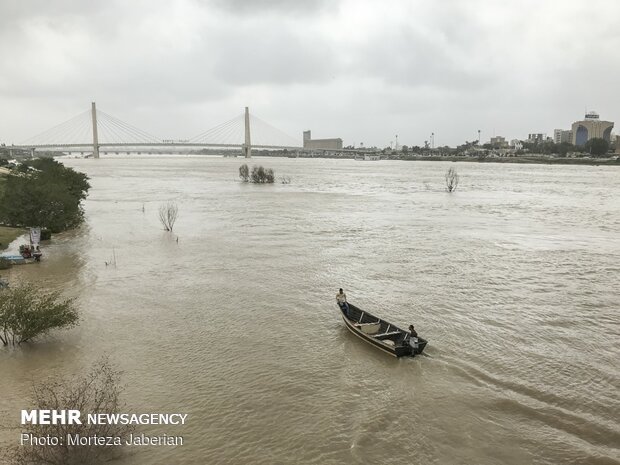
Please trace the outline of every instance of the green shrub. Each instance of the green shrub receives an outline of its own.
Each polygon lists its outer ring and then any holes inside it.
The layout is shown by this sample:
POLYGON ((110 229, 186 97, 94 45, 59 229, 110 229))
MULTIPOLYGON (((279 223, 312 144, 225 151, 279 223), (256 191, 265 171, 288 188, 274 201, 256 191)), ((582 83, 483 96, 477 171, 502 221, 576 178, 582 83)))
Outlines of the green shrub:
POLYGON ((274 171, 271 169, 266 169, 262 166, 253 166, 250 176, 251 182, 256 183, 274 183, 275 177, 274 171))
POLYGON ((243 182, 249 182, 262 184, 263 183, 275 183, 275 174, 273 169, 267 168, 267 169, 262 166, 253 166, 251 172, 250 171, 247 164, 242 164, 239 169, 239 176, 243 182))
POLYGON ((244 164, 240 166, 239 171, 239 176, 243 182, 248 182, 249 180, 249 169, 247 164, 244 164))
POLYGON ((8 269, 12 267, 12 265, 11 261, 4 257, 0 257, 0 270, 4 270, 8 269))
POLYGON ((0 290, 0 341, 5 345, 16 345, 30 341, 39 336, 47 334, 50 330, 60 328, 68 328, 76 325, 79 319, 78 312, 74 306, 72 300, 62 300, 58 292, 46 293, 30 285, 23 285, 0 290))

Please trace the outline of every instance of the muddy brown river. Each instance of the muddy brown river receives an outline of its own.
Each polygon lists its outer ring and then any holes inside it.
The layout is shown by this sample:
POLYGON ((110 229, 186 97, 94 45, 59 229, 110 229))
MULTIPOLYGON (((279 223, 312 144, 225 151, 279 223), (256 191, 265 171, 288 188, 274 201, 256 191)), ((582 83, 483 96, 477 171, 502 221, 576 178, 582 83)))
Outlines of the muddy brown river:
MULTIPOLYGON (((236 173, 244 159, 173 156, 117 156, 98 160, 66 159, 63 163, 90 176, 92 187, 85 204, 86 222, 80 229, 55 236, 44 248, 44 261, 1 273, 11 281, 29 280, 76 298, 83 318, 79 326, 17 349, 0 349, 0 415, 5 423, 18 423, 20 409, 29 407, 28 393, 33 379, 83 373, 104 352, 124 372, 125 400, 130 412, 179 412, 188 414, 186 426, 141 426, 142 433, 183 435, 184 446, 130 447, 120 464, 480 464, 620 464, 620 169, 615 167, 257 158, 252 160, 291 178, 291 184, 255 185, 240 183, 236 173), (351 302, 404 328, 412 323, 429 342, 423 357, 394 359, 357 339, 344 328, 335 304, 335 293, 342 286, 351 302), (180 207, 173 234, 163 231, 158 219, 158 206, 173 199, 180 207), (455 194, 444 192, 444 173, 455 166, 462 179, 455 194)), ((17 442, 17 432, 0 429, 0 447, 17 442)))

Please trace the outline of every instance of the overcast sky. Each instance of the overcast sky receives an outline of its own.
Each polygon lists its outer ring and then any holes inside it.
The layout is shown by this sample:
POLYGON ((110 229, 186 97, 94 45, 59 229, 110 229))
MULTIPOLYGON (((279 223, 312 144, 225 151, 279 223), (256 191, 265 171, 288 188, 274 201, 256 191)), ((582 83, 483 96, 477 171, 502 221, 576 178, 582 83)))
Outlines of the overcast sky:
POLYGON ((345 144, 388 146, 397 133, 401 144, 422 145, 434 131, 437 145, 452 145, 475 139, 480 128, 483 141, 495 134, 524 139, 530 131, 552 134, 554 128, 568 128, 572 122, 582 118, 585 109, 598 111, 603 119, 620 122, 620 1, 614 0, 461 0, 356 0, 352 1, 306 0, 0 0, 0 142, 19 143, 86 110, 95 99, 98 108, 163 139, 189 138, 240 114, 246 104, 254 114, 301 141, 301 130, 312 129, 314 138, 341 137, 345 144))

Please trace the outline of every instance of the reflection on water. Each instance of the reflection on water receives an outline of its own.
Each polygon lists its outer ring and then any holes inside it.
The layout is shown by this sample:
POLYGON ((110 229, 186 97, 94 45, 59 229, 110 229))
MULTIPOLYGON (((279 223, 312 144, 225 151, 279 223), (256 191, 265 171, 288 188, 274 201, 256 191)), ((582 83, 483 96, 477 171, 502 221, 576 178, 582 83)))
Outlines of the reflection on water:
MULTIPOLYGON (((1 413, 16 419, 33 377, 82 371, 104 351, 125 371, 126 399, 132 411, 190 413, 183 447, 134 449, 124 463, 297 463, 310 464, 430 462, 442 464, 617 463, 620 434, 617 421, 620 381, 617 367, 620 252, 620 179, 617 169, 602 167, 384 162, 356 162, 352 160, 262 159, 257 161, 292 179, 292 185, 257 186, 238 183, 235 175, 242 160, 201 157, 138 157, 94 160, 66 160, 66 164, 89 174, 93 188, 85 205, 87 222, 80 230, 57 236, 46 249, 46 260, 39 265, 13 269, 11 279, 37 280, 77 297, 84 314, 80 327, 22 350, 0 352, 1 413), (357 340, 340 322, 333 295, 343 286, 352 302, 404 327, 412 322, 429 341, 427 357, 395 360, 357 340), (173 234, 162 231, 156 214, 159 204, 176 199, 181 211, 173 234), (450 196, 443 191, 443 173, 454 165, 462 176, 458 191, 450 196)), ((13 439, 0 431, 4 444, 13 439)), ((151 433, 171 431, 152 427, 151 433)))

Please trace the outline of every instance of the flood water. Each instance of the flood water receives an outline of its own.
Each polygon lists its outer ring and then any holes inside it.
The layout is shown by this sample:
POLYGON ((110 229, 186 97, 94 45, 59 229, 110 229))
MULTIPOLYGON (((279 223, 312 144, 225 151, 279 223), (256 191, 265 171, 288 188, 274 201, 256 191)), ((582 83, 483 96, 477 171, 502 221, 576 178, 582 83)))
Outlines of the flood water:
MULTIPOLYGON (((65 164, 90 175, 92 188, 85 203, 86 221, 80 229, 53 237, 41 264, 12 268, 10 281, 31 280, 77 298, 83 319, 78 327, 17 350, 0 350, 0 415, 17 423, 33 378, 83 373, 104 352, 124 373, 126 410, 133 412, 188 412, 186 427, 140 427, 141 432, 184 435, 184 446, 131 448, 121 464, 516 464, 620 464, 620 169, 615 167, 257 158, 252 160, 291 178, 291 184, 254 185, 238 182, 237 171, 243 159, 173 156, 133 157, 92 160, 66 159, 65 164), (420 335, 429 340, 425 356, 395 360, 347 332, 335 306, 335 293, 342 286, 351 302, 404 328, 413 322, 420 335), (180 213, 172 234, 162 230, 157 211, 160 203, 176 200, 180 213), (449 167, 456 167, 462 179, 455 194, 445 192, 443 176, 449 167)), ((0 431, 0 445, 16 442, 15 432, 0 431)))

